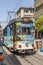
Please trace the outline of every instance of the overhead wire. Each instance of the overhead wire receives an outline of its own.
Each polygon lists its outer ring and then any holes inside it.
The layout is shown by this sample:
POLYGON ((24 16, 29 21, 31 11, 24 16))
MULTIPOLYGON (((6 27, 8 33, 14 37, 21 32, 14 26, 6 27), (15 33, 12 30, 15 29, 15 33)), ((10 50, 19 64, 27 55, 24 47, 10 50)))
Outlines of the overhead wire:
POLYGON ((16 15, 16 10, 20 5, 22 0, 18 0, 18 1, 15 6, 13 10, 11 11, 9 11, 9 14, 7 11, 8 16, 7 17, 7 22, 2 22, 4 21, 0 22, 0 24, 4 23, 8 23, 8 18, 11 18, 11 14, 13 14, 12 11, 14 11, 16 15))
POLYGON ((19 0, 16 4, 14 8, 13 9, 15 12, 20 5, 21 5, 22 1, 23 0, 19 0))
POLYGON ((8 11, 8 16, 7 21, 10 21, 11 17, 12 19, 12 14, 14 14, 14 19, 17 13, 16 14, 16 10, 20 5, 22 1, 23 0, 19 0, 16 4, 13 10, 12 11, 8 11))

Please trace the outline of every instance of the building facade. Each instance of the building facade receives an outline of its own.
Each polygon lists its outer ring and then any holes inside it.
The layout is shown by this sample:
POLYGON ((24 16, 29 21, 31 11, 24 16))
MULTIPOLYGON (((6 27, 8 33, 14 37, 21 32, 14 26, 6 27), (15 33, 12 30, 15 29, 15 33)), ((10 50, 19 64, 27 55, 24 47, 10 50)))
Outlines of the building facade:
POLYGON ((28 18, 30 20, 34 21, 34 8, 30 7, 32 8, 23 7, 20 7, 18 11, 17 12, 16 18, 21 18, 25 19, 23 18, 27 19, 28 18))
MULTIPOLYGON (((34 4, 35 10, 34 8, 35 12, 35 16, 34 14, 36 20, 38 16, 43 16, 43 0, 34 0, 34 4)), ((37 30, 36 32, 36 38, 42 38, 43 34, 43 31, 41 31, 37 33, 37 30)))
POLYGON ((35 18, 36 18, 41 15, 43 15, 43 0, 34 0, 34 4, 35 10, 35 18))
MULTIPOLYGON (((34 0, 34 7, 35 15, 34 16, 36 20, 38 17, 43 15, 43 0, 34 0)), ((42 31, 38 32, 37 29, 35 33, 36 41, 36 48, 39 49, 43 47, 43 45, 41 41, 42 35, 43 37, 43 32, 42 31), (38 40, 37 41, 37 39, 38 39, 38 40), (38 41, 39 41, 39 42, 38 43, 38 41)))

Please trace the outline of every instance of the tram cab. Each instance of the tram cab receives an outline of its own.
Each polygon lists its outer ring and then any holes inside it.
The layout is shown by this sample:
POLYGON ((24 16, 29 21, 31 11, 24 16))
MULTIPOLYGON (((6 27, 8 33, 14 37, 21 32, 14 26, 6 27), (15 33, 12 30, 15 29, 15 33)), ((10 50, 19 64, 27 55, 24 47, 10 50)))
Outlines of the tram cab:
POLYGON ((34 44, 34 41, 35 37, 33 33, 30 31, 32 31, 34 26, 33 24, 34 23, 30 21, 29 23, 24 23, 24 20, 23 22, 19 21, 20 22, 16 22, 16 27, 14 28, 16 28, 15 32, 16 30, 15 38, 14 47, 14 51, 17 51, 23 53, 21 52, 26 52, 30 50, 32 51, 34 49, 32 45, 34 44), (30 22, 31 22, 31 23, 30 24, 30 22))

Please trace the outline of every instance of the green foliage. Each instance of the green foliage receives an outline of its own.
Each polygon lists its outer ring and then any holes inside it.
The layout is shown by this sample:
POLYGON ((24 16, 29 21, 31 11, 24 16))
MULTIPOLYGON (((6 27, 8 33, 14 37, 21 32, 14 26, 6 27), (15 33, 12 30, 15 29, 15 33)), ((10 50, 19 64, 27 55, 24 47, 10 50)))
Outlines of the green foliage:
POLYGON ((38 31, 43 31, 43 16, 39 16, 35 21, 35 27, 37 30, 38 31))

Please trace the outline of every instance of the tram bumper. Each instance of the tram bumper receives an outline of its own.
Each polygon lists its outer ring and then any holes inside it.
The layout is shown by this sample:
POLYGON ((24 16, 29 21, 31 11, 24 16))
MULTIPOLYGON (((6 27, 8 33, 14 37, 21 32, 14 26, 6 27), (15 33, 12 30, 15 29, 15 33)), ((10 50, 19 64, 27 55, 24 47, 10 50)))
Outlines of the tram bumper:
POLYGON ((20 42, 16 42, 14 45, 14 51, 16 51, 20 53, 25 53, 29 51, 32 51, 34 49, 32 45, 33 44, 31 44, 26 41, 18 41, 20 42))
POLYGON ((24 53, 33 52, 34 48, 33 50, 33 47, 29 47, 31 48, 19 48, 17 49, 19 53, 24 53))

